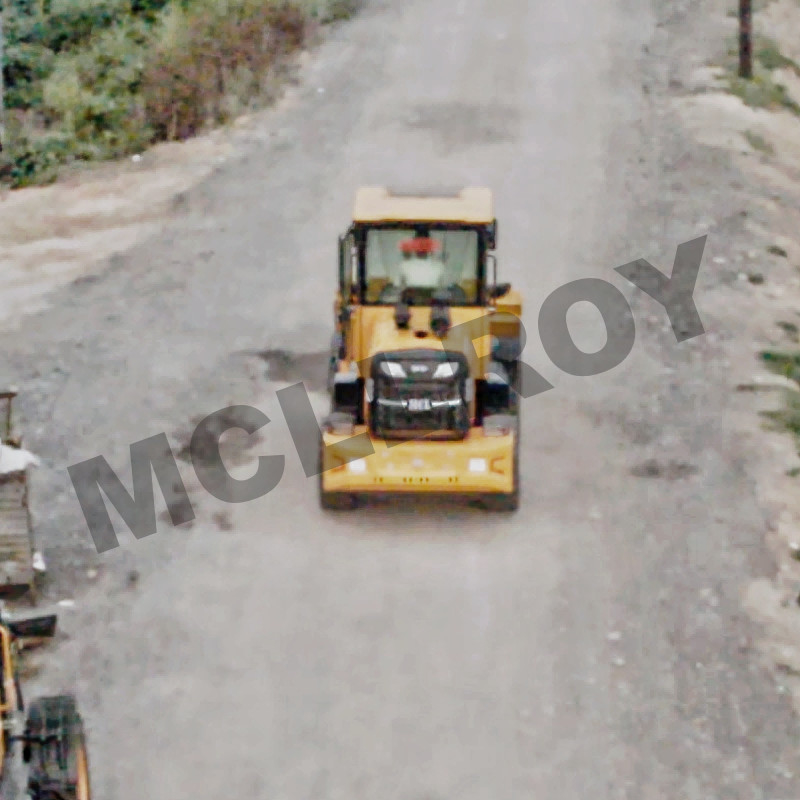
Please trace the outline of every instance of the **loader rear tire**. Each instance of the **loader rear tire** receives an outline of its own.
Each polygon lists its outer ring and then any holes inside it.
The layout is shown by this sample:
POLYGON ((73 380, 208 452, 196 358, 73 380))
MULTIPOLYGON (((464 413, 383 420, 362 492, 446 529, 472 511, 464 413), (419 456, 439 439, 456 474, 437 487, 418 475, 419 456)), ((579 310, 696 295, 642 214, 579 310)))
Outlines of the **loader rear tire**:
POLYGON ((481 499, 481 504, 485 510, 499 512, 513 512, 518 510, 519 504, 518 492, 513 492, 509 494, 487 494, 481 499))
POLYGON ((358 506, 358 501, 353 495, 345 493, 322 492, 320 496, 321 507, 325 510, 342 511, 355 510, 358 506))
POLYGON ((320 506, 323 510, 330 511, 343 511, 354 510, 358 505, 358 500, 356 496, 350 493, 340 492, 328 492, 324 490, 323 479, 323 456, 324 442, 321 436, 320 441, 318 460, 319 480, 318 490, 320 506))
POLYGON ((517 436, 515 440, 513 470, 514 470, 513 489, 511 493, 493 493, 483 495, 480 502, 484 509, 491 511, 504 512, 514 512, 518 510, 520 489, 519 482, 519 424, 517 430, 517 436))
POLYGON ((30 765, 28 780, 28 791, 32 800, 91 800, 91 793, 86 738, 82 719, 77 710, 75 698, 69 694, 51 697, 39 698, 31 703, 26 723, 26 734, 35 737, 54 737, 48 741, 41 743, 26 743, 23 749, 23 760, 30 765))

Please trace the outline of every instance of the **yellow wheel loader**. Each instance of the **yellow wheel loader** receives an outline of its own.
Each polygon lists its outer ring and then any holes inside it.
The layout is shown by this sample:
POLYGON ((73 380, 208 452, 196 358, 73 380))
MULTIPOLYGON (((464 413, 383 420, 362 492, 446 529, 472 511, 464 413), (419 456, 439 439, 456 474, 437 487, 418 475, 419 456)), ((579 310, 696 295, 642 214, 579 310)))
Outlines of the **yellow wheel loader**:
POLYGON ((339 287, 334 305, 335 327, 329 370, 330 414, 323 422, 319 456, 319 493, 323 509, 350 509, 367 497, 418 494, 458 495, 476 501, 489 510, 515 511, 519 501, 519 435, 518 368, 522 345, 521 298, 508 284, 498 284, 495 255, 497 227, 491 190, 477 188, 451 192, 398 192, 383 188, 362 188, 357 193, 352 224, 339 241, 339 287))

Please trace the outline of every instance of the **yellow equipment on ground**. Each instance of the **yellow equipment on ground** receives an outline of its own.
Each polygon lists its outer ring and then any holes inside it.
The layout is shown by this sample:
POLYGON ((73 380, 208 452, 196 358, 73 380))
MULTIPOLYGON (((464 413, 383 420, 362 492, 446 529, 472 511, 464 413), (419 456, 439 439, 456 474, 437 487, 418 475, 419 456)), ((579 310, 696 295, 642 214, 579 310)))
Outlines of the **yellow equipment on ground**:
POLYGON ((497 225, 489 189, 466 189, 453 193, 400 193, 380 188, 363 188, 357 193, 353 223, 339 241, 339 287, 334 307, 336 329, 330 361, 331 413, 323 423, 320 451, 320 499, 323 509, 352 509, 363 496, 422 493, 469 496, 492 510, 517 510, 519 499, 519 438, 518 369, 521 345, 521 297, 509 284, 497 284, 495 255, 497 225))
POLYGON ((91 794, 86 736, 74 695, 67 694, 35 698, 27 709, 27 717, 22 733, 16 733, 20 715, 25 711, 18 672, 19 641, 24 639, 39 640, 53 637, 58 619, 52 614, 13 621, 5 619, 0 612, 0 723, 0 798, 21 796, 22 787, 15 782, 13 744, 22 743, 22 762, 28 766, 27 795, 31 800, 91 800, 91 794))

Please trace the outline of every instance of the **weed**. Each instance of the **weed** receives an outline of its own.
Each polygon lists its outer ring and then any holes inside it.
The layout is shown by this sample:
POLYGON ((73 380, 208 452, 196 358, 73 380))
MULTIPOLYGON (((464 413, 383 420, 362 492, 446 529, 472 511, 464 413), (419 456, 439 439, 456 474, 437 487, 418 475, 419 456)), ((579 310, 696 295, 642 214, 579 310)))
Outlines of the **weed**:
POLYGON ((791 97, 785 87, 774 82, 770 76, 762 74, 757 74, 750 80, 743 79, 737 76, 729 76, 729 88, 732 94, 738 97, 747 105, 755 108, 776 109, 785 108, 800 116, 800 106, 791 97))
POLYGON ((800 353, 789 353, 778 351, 769 350, 760 352, 760 357, 764 363, 773 373, 782 375, 793 380, 800 380, 800 353))
POLYGON ((771 424, 769 427, 774 431, 788 431, 800 440, 800 399, 792 397, 788 402, 786 408, 780 410, 766 411, 759 412, 765 419, 769 420, 771 424))
POLYGON ((759 37, 756 42, 755 54, 756 58, 765 69, 771 71, 786 68, 791 70, 800 76, 800 67, 791 59, 783 55, 780 51, 776 42, 770 39, 759 37))
POLYGON ((323 24, 327 24, 348 19, 355 15, 362 8, 364 0, 305 0, 306 7, 310 16, 323 24))
POLYGON ((760 135, 751 131, 746 131, 744 135, 749 145, 755 150, 768 155, 774 155, 774 150, 771 144, 768 142, 760 135))
POLYGON ((796 324, 791 322, 781 321, 777 323, 780 328, 786 333, 790 336, 796 339, 800 330, 796 324))

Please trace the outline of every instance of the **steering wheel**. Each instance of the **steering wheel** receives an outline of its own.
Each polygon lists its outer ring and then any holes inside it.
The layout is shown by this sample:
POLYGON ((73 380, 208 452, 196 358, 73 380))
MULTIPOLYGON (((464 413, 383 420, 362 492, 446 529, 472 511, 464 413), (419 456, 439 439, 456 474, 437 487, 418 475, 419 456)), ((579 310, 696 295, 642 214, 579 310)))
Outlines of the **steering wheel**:
POLYGON ((459 285, 454 283, 448 286, 446 290, 450 295, 451 302, 462 304, 467 304, 467 295, 464 289, 459 285))
POLYGON ((381 291, 378 297, 377 304, 395 304, 401 299, 401 289, 393 284, 387 284, 381 291))

